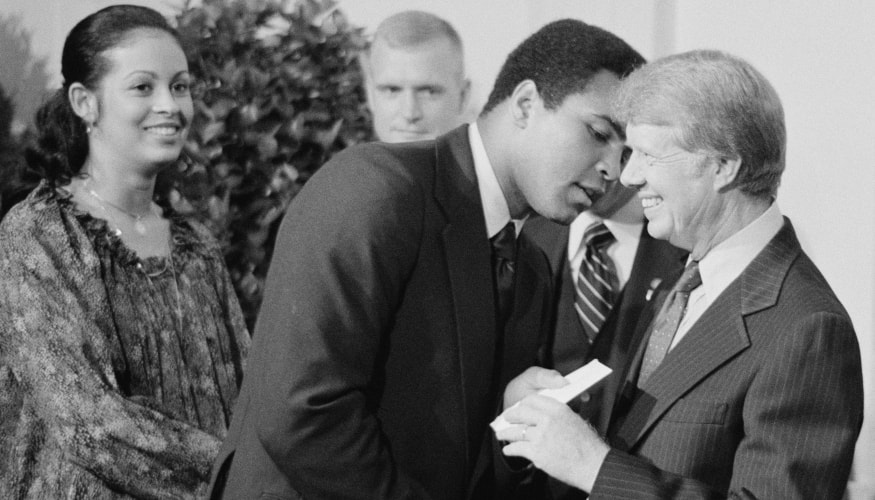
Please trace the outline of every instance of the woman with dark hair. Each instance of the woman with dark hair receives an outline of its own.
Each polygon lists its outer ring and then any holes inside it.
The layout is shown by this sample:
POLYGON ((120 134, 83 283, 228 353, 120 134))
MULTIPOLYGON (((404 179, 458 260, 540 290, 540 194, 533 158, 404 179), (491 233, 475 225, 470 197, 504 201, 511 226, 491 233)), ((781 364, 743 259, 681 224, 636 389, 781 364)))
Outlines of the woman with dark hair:
POLYGON ((0 498, 187 498, 201 495, 213 459, 225 434, 242 375, 250 339, 217 243, 204 227, 152 201, 157 173, 178 161, 193 113, 188 66, 177 36, 160 14, 145 7, 110 6, 78 22, 66 39, 62 60, 63 87, 37 112, 38 142, 27 154, 31 166, 42 172, 43 181, 26 199, 12 208, 0 225, 0 381, 3 411, 0 426, 6 446, 0 459, 0 498))

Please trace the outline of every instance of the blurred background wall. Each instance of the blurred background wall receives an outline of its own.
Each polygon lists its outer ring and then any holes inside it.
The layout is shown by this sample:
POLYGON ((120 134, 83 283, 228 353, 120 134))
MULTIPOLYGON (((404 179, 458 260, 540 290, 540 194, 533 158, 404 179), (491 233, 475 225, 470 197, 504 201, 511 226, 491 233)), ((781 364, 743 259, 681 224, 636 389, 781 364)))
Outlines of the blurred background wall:
MULTIPOLYGON (((788 125, 788 165, 778 197, 782 211, 792 219, 807 252, 818 265, 850 313, 859 337, 865 369, 867 415, 857 452, 850 490, 852 499, 875 499, 875 337, 873 319, 875 300, 875 53, 875 2, 852 0, 826 2, 819 0, 736 0, 729 2, 717 0, 339 0, 339 7, 352 22, 372 32, 381 19, 400 10, 417 9, 432 12, 452 22, 464 40, 468 72, 473 82, 470 114, 473 118, 486 99, 493 80, 508 51, 546 22, 569 16, 606 28, 627 40, 648 59, 690 49, 711 48, 725 50, 749 60, 769 78, 783 99, 788 125)), ((0 84, 16 99, 18 127, 29 121, 45 89, 59 86, 59 58, 64 36, 77 21, 95 10, 114 3, 135 3, 153 7, 171 16, 185 4, 185 0, 0 0, 0 84)))

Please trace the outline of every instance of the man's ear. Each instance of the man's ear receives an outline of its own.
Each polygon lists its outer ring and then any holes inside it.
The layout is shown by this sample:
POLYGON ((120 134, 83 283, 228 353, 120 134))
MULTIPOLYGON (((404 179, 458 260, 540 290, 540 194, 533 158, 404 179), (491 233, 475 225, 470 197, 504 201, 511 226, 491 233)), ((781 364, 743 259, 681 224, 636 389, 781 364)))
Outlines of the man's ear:
POLYGON ((461 94, 460 98, 459 111, 460 114, 464 113, 467 109, 470 97, 471 82, 470 79, 464 79, 462 83, 461 94))
POLYGON ((741 158, 734 158, 722 157, 715 160, 715 170, 714 187, 716 191, 721 192, 733 186, 740 169, 742 162, 741 158))
POLYGON ((87 124, 93 124, 97 121, 99 113, 97 99, 94 93, 78 82, 69 85, 68 94, 68 98, 74 113, 78 116, 87 124))
POLYGON ((366 96, 366 105, 371 112, 373 112, 373 104, 375 97, 375 90, 371 72, 370 61, 370 50, 366 50, 358 55, 358 60, 362 73, 366 96))
POLYGON ((525 128, 528 124, 532 114, 534 107, 540 100, 540 98, 537 87, 534 81, 527 79, 519 83, 514 90, 509 98, 511 111, 514 123, 521 128, 525 128))

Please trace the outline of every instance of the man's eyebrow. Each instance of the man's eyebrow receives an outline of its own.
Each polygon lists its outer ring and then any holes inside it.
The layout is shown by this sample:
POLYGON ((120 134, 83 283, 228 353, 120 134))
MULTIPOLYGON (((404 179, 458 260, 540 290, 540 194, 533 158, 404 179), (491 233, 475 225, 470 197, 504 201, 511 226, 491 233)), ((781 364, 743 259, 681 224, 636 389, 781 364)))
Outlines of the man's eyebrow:
POLYGON ((609 124, 614 130, 620 138, 620 139, 624 140, 626 139, 625 130, 623 126, 617 122, 610 116, 598 114, 594 116, 596 116, 608 122, 609 124))

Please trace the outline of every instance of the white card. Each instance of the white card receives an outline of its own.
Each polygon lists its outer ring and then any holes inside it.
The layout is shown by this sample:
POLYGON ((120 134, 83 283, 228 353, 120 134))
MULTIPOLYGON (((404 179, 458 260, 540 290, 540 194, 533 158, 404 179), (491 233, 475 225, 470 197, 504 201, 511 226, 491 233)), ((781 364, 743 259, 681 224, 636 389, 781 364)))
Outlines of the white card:
MULTIPOLYGON (((581 394, 599 382, 612 372, 610 368, 596 360, 592 360, 584 366, 568 374, 565 377, 569 384, 560 388, 552 389, 545 389, 539 392, 539 394, 550 397, 562 403, 568 403, 581 394)), ((505 429, 514 425, 508 422, 504 417, 502 412, 490 425, 495 432, 505 429)))

